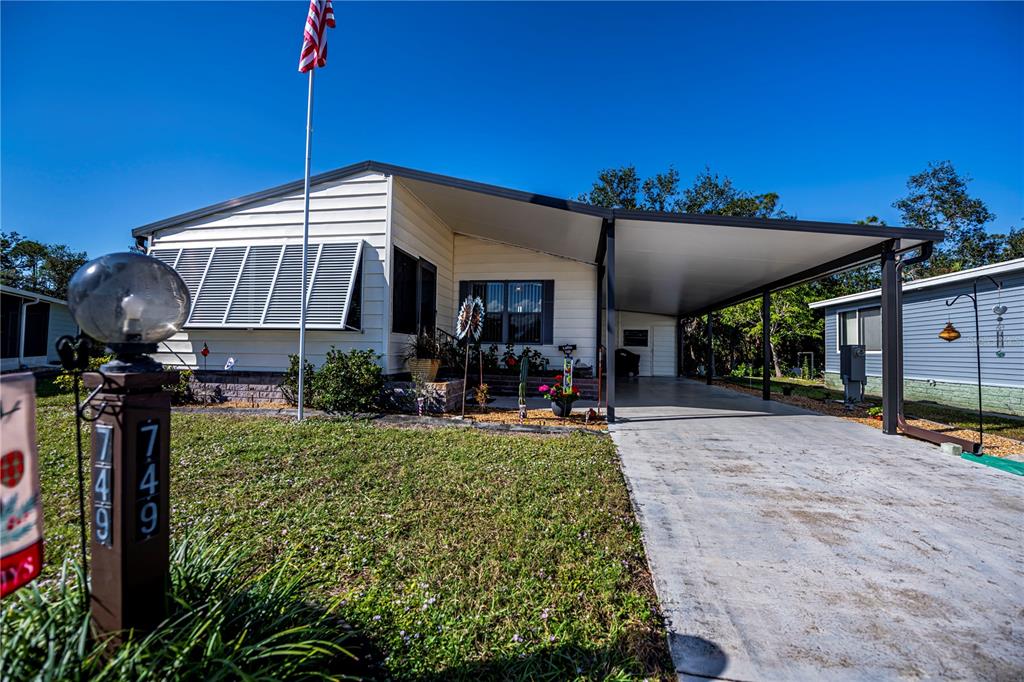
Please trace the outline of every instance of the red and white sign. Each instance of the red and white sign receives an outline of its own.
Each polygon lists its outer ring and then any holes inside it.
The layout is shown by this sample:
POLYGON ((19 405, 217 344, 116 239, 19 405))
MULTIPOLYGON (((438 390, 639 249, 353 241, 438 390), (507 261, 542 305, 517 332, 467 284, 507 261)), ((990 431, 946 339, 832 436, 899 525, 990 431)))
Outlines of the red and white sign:
POLYGON ((0 597, 6 596, 38 576, 42 566, 43 553, 42 516, 39 482, 39 461, 36 446, 35 401, 35 377, 30 373, 5 375, 0 378, 0 478, 0 597))

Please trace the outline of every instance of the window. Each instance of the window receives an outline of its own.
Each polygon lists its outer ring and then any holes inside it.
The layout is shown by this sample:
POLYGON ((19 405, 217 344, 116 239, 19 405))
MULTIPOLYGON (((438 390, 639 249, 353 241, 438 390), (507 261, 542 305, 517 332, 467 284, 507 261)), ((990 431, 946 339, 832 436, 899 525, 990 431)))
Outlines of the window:
POLYGON ((417 259, 395 247, 394 252, 392 294, 392 333, 415 334, 421 331, 432 331, 436 325, 436 294, 437 272, 434 265, 423 259, 417 259))
POLYGON ((509 340, 513 343, 540 343, 542 336, 541 325, 542 295, 543 285, 539 282, 508 282, 508 296, 509 340))
POLYGON ((21 299, 13 296, 4 295, 0 297, 0 306, 2 310, 0 314, 0 357, 7 358, 15 358, 19 356, 21 299))
POLYGON ((878 306, 842 312, 837 315, 838 325, 838 345, 863 344, 866 351, 881 351, 881 310, 878 306))
POLYGON ((460 302, 470 295, 480 297, 485 307, 484 329, 481 338, 482 343, 553 344, 553 292, 554 284, 553 280, 533 281, 516 281, 460 281, 460 302))
POLYGON ((881 351, 881 341, 882 337, 881 328, 881 312, 880 307, 859 310, 859 322, 860 342, 865 345, 867 351, 881 351))
POLYGON ((24 357, 40 357, 48 355, 48 333, 50 306, 47 302, 36 302, 25 307, 25 324, 24 357))
POLYGON ((623 329, 623 346, 630 347, 647 347, 649 343, 649 330, 645 329, 623 329))
POLYGON ((40 357, 48 355, 48 335, 50 304, 46 302, 31 302, 27 299, 5 295, 2 298, 2 334, 0 338, 2 348, 0 354, 4 358, 17 358, 21 349, 21 315, 23 311, 25 315, 24 326, 24 357, 40 357), (28 305, 23 307, 27 301, 28 305))

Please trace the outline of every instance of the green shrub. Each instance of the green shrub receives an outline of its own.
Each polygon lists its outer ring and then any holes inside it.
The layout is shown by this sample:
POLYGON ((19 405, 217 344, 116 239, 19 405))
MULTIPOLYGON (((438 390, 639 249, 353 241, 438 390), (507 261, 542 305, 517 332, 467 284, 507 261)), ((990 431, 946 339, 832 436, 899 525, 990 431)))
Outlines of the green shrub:
MULTIPOLYGON (((63 369, 60 374, 53 379, 53 384, 63 392, 71 392, 73 389, 73 374, 63 369)), ((98 371, 102 365, 113 360, 113 355, 109 354, 95 356, 90 358, 87 371, 98 371)))
POLYGON ((313 380, 313 407, 330 412, 370 412, 379 410, 384 383, 381 367, 378 363, 379 355, 369 350, 340 351, 332 347, 327 354, 324 364, 317 370, 313 380))
POLYGON ((103 643, 89 638, 89 618, 81 588, 83 577, 80 566, 66 563, 60 576, 49 584, 29 586, 4 599, 0 664, 5 679, 102 679, 119 680, 336 678, 356 671, 353 655, 343 646, 352 635, 334 613, 336 605, 323 607, 304 601, 308 586, 288 560, 254 576, 248 571, 248 556, 201 535, 179 544, 173 554, 168 618, 148 636, 127 634, 127 640, 107 655, 103 643))
POLYGON ((744 378, 754 376, 754 367, 745 363, 739 363, 730 372, 731 376, 739 378, 744 378))
POLYGON ((178 381, 174 384, 164 386, 164 389, 170 391, 172 395, 172 403, 177 405, 190 404, 195 402, 195 396, 190 382, 193 376, 193 370, 186 368, 178 370, 178 381))
MULTIPOLYGON (((304 371, 304 401, 306 406, 330 412, 371 412, 379 409, 384 385, 382 370, 378 362, 380 356, 369 350, 340 351, 333 347, 327 354, 324 364, 315 369, 307 359, 304 371)), ((291 354, 289 367, 282 382, 282 391, 292 404, 297 404, 298 374, 298 357, 291 354)))
MULTIPOLYGON (((284 375, 281 386, 281 390, 289 404, 296 405, 298 401, 298 370, 299 364, 298 355, 289 355, 289 366, 284 375)), ((304 364, 304 402, 307 407, 312 406, 312 383, 316 371, 312 363, 307 359, 304 364)))

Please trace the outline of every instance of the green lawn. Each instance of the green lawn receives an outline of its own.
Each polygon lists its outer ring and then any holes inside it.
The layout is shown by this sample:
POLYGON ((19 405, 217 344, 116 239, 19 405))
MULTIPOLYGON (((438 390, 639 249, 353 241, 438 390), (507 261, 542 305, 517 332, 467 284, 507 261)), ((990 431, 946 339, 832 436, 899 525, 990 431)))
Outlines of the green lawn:
MULTIPOLYGON (((964 429, 977 429, 977 412, 925 402, 905 401, 905 409, 907 416, 931 420, 964 429)), ((826 388, 822 382, 791 378, 771 379, 772 393, 783 393, 783 387, 791 388, 793 394, 820 399, 826 395, 831 399, 843 399, 843 392, 826 388)), ((1018 440, 1024 441, 1024 419, 986 415, 984 419, 985 432, 1018 440)), ((761 389, 761 377, 717 377, 717 379, 752 388, 761 389)), ((868 397, 867 401, 878 405, 882 404, 880 398, 868 397)))
MULTIPOLYGON (((308 571, 311 600, 324 602, 337 595, 345 600, 342 615, 379 649, 392 676, 403 679, 593 679, 667 676, 671 667, 640 538, 613 445, 608 438, 585 434, 545 438, 489 434, 469 429, 392 429, 354 422, 314 420, 301 424, 271 419, 174 414, 172 442, 172 524, 176 537, 191 527, 215 529, 227 542, 256 549, 256 561, 268 564, 288 554, 308 571)), ((61 558, 77 556, 77 497, 70 398, 59 395, 40 399, 38 422, 46 527, 47 575, 54 576, 61 558)))

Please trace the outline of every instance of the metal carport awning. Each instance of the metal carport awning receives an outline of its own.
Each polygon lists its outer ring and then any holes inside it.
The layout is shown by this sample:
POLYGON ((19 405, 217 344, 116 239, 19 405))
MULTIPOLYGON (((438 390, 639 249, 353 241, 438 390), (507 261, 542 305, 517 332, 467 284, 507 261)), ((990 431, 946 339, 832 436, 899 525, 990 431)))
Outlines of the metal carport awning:
POLYGON ((697 316, 780 289, 878 259, 886 246, 909 251, 928 241, 941 240, 941 233, 923 230, 789 220, 736 218, 617 211, 614 216, 616 309, 684 317, 697 316))

